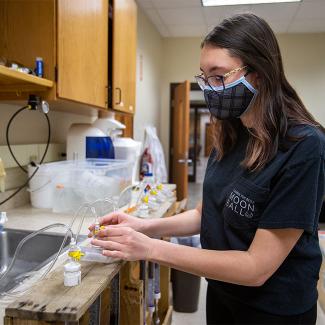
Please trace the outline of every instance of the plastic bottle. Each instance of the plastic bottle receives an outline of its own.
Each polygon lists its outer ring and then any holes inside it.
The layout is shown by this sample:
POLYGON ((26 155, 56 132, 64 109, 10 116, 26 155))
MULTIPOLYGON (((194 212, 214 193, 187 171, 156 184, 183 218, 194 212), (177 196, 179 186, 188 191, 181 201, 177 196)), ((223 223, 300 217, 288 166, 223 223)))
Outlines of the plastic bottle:
POLYGON ((77 244, 74 238, 71 238, 71 240, 68 255, 70 258, 68 262, 64 266, 64 286, 70 287, 79 285, 81 282, 81 266, 79 262, 78 262, 82 256, 83 254, 77 244))
POLYGON ((73 261, 69 261, 68 263, 64 265, 64 286, 70 287, 79 285, 81 282, 81 267, 80 263, 73 261))
POLYGON ((154 177, 152 173, 146 173, 145 175, 144 173, 143 183, 145 183, 145 188, 147 188, 147 190, 151 190, 152 189, 155 187, 155 181, 154 177))
POLYGON ((160 183, 156 186, 157 190, 161 192, 166 198, 166 199, 170 200, 174 200, 175 198, 174 192, 169 189, 164 185, 160 183))

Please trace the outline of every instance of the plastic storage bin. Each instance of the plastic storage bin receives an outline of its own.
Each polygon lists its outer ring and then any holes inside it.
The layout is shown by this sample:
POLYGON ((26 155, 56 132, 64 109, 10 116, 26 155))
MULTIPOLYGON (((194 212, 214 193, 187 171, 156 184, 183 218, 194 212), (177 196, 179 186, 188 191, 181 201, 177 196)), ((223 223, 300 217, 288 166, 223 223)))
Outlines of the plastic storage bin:
POLYGON ((99 199, 118 197, 122 190, 132 183, 132 174, 133 162, 124 160, 98 159, 85 159, 87 160, 67 161, 49 163, 45 165, 50 178, 53 195, 52 202, 52 207, 54 212, 70 213, 75 211, 81 205, 87 202, 93 202, 99 199))

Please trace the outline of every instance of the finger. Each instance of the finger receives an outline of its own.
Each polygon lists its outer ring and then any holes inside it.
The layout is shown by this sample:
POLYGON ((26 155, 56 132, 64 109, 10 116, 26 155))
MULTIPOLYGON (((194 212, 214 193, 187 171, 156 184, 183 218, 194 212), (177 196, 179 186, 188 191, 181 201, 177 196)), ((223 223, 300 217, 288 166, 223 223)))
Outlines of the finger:
POLYGON ((109 238, 113 237, 117 237, 122 236, 129 235, 134 231, 133 229, 129 227, 122 226, 116 227, 110 226, 106 228, 106 229, 99 232, 99 237, 101 233, 102 235, 102 237, 109 237, 109 238))
POLYGON ((122 244, 127 244, 128 241, 126 237, 124 236, 114 236, 112 237, 96 237, 96 239, 103 241, 109 241, 116 242, 122 244))
POLYGON ((106 228, 101 230, 97 233, 96 237, 108 237, 109 235, 108 236, 109 231, 107 227, 106 228))
POLYGON ((109 214, 100 218, 99 219, 99 223, 102 225, 109 225, 116 224, 118 223, 118 219, 121 214, 122 216, 122 213, 117 211, 109 214))
POLYGON ((95 240, 92 240, 92 244, 99 246, 105 249, 106 250, 116 250, 120 251, 123 250, 123 245, 117 242, 108 240, 104 241, 104 240, 93 239, 95 240))
POLYGON ((126 259, 126 258, 123 252, 119 251, 103 250, 102 254, 105 256, 119 259, 126 259))
POLYGON ((101 229, 97 234, 98 237, 107 237, 112 234, 113 236, 118 235, 122 232, 117 232, 113 231, 112 233, 112 229, 120 228, 122 227, 126 228, 128 226, 121 224, 117 224, 119 225, 114 225, 106 226, 105 229, 101 229))
POLYGON ((124 236, 117 236, 113 237, 108 237, 94 238, 91 242, 91 244, 95 245, 95 246, 99 244, 96 244, 95 240, 104 241, 106 242, 107 241, 115 242, 120 244, 127 245, 128 241, 128 239, 124 236))

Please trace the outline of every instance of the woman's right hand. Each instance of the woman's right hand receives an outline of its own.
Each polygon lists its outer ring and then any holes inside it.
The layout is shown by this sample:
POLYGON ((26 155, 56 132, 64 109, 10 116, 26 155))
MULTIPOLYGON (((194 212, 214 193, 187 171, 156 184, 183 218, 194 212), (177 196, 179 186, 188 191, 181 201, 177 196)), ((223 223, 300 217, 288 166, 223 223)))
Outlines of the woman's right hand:
MULTIPOLYGON (((113 212, 107 215, 100 218, 99 217, 99 222, 101 226, 109 226, 120 227, 118 226, 125 227, 129 227, 139 232, 144 232, 144 231, 146 220, 135 217, 122 212, 113 212)), ((90 232, 89 236, 87 237, 92 237, 95 226, 93 223, 89 228, 90 232)), ((98 234, 98 236, 103 237, 105 237, 105 234, 103 234, 107 232, 103 228, 98 234)))

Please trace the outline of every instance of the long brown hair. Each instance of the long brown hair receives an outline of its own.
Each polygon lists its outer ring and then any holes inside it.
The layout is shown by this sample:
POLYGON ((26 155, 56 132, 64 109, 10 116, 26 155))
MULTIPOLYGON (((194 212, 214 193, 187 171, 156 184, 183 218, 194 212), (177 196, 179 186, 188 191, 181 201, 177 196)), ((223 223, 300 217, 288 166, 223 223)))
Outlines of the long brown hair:
MULTIPOLYGON (((259 80, 258 95, 254 104, 257 108, 254 126, 251 130, 245 158, 241 165, 252 171, 258 170, 264 167, 277 153, 281 139, 288 138, 296 142, 299 138, 290 138, 287 131, 291 125, 304 124, 314 126, 325 132, 325 130, 307 110, 296 92, 285 77, 281 55, 278 43, 272 30, 265 20, 253 14, 240 14, 224 20, 209 33, 202 43, 201 47, 207 46, 218 47, 227 49, 230 55, 241 59, 244 65, 248 67, 249 71, 256 72, 259 80)), ((218 120, 212 116, 214 128, 214 145, 217 150, 217 159, 221 160, 233 147, 237 140, 237 130, 241 120, 218 120)))

